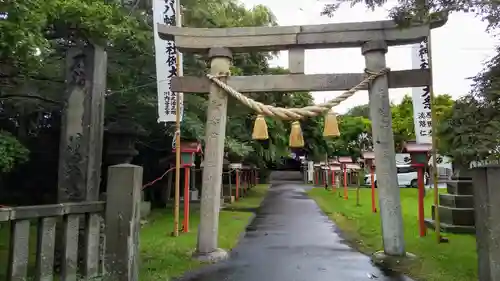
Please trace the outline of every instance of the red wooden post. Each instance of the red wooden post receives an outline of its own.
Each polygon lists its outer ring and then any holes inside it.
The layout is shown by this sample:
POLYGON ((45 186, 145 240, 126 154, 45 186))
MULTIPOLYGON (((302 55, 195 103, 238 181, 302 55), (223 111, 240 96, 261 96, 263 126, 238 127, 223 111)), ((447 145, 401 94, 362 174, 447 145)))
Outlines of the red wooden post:
POLYGON ((418 213, 419 227, 419 231, 420 237, 422 237, 426 236, 426 228, 424 218, 425 214, 424 207, 424 200, 425 192, 424 187, 425 189, 424 182, 424 166, 420 166, 416 169, 418 169, 418 213))
POLYGON ((375 170, 373 165, 370 166, 371 182, 371 194, 372 208, 372 212, 375 213, 377 212, 375 196, 375 189, 374 174, 375 170))
POLYGON ((189 196, 190 188, 189 189, 190 181, 190 167, 188 166, 184 166, 184 172, 185 170, 184 178, 185 176, 184 187, 184 211, 183 232, 187 233, 188 231, 189 233, 189 212, 190 214, 189 208, 190 194, 189 196))
POLYGON ((418 193, 418 216, 419 232, 419 236, 422 237, 426 236, 426 230, 424 218, 425 215, 424 206, 425 189, 424 182, 424 170, 428 163, 429 159, 429 153, 432 148, 432 144, 426 143, 418 143, 414 141, 407 141, 404 148, 403 152, 410 153, 411 161, 413 167, 417 168, 417 172, 418 178, 417 177, 418 193))
POLYGON ((344 199, 347 200, 348 200, 348 196, 347 181, 347 171, 346 164, 343 164, 344 174, 344 199))

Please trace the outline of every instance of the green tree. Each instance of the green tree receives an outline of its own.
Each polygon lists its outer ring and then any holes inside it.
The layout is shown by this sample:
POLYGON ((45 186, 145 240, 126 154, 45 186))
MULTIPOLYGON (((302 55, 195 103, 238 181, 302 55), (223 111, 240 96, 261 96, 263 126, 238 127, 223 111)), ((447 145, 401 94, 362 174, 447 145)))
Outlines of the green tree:
MULTIPOLYGON (((151 11, 147 6, 122 4, 117 1, 70 1, 57 0, 51 1, 31 0, 1 2, 0 9, 3 13, 0 22, 0 97, 4 102, 2 106, 4 114, 0 119, 6 122, 13 133, 22 141, 23 136, 30 136, 47 121, 46 115, 60 112, 64 87, 64 59, 66 49, 70 46, 94 43, 108 46, 108 70, 106 108, 106 123, 115 117, 117 106, 125 105, 138 123, 150 134, 139 142, 145 146, 169 152, 174 130, 172 123, 160 124, 156 123, 157 101, 152 21, 151 11), (19 124, 26 124, 21 130, 19 124), (12 118, 18 119, 11 123, 12 118)), ((262 165, 276 161, 289 154, 288 139, 290 128, 289 122, 268 118, 270 140, 263 142, 251 140, 254 112, 232 99, 227 127, 226 149, 230 156, 262 165)), ((242 4, 232 0, 185 0, 183 4, 183 25, 194 27, 276 26, 275 17, 267 7, 260 5, 249 10, 242 4)), ((181 126, 182 137, 203 141, 206 118, 207 94, 186 94, 184 101, 184 119, 181 126)), ((231 71, 235 75, 282 74, 288 72, 284 69, 270 67, 268 62, 274 54, 268 53, 235 54, 231 71)), ((309 93, 260 93, 248 95, 253 99, 268 104, 286 107, 311 105, 313 100, 309 93)), ((310 154, 324 153, 326 144, 321 135, 322 117, 304 121, 307 150, 310 154)), ((186 75, 202 76, 207 70, 207 63, 202 56, 186 54, 184 58, 184 71, 186 75)))
MULTIPOLYGON (((1 106, 0 124, 3 130, 7 130, 15 135, 21 143, 27 143, 29 138, 36 137, 40 129, 49 127, 48 123, 61 107, 61 102, 64 85, 63 71, 65 50, 70 46, 87 44, 91 42, 101 44, 118 44, 122 42, 129 42, 126 47, 130 50, 141 50, 140 40, 130 39, 127 32, 141 27, 141 23, 123 12, 118 5, 108 5, 100 1, 44 1, 40 0, 20 1, 7 0, 0 3, 0 94, 1 106)), ((8 147, 1 147, 13 142, 1 142, 0 150, 8 150, 8 147)), ((25 155, 20 151, 20 155, 25 155)))
POLYGON ((370 119, 370 117, 369 104, 362 104, 364 105, 360 105, 353 107, 350 109, 348 111, 345 115, 350 116, 358 116, 370 119))
MULTIPOLYGON (((415 140, 414 118, 413 113, 413 103, 410 95, 405 95, 400 104, 391 104, 392 124, 396 151, 402 151, 405 142, 411 140, 415 140)), ((446 122, 454 104, 454 102, 451 96, 446 94, 444 95, 437 95, 435 98, 435 109, 437 117, 437 128, 444 122, 446 122)), ((364 117, 369 115, 369 109, 368 104, 356 106, 349 110, 346 116, 353 116, 364 117)), ((371 129, 368 133, 371 139, 371 129)), ((440 139, 439 132, 438 130, 438 139, 440 139)))
MULTIPOLYGON (((402 24, 407 24, 410 22, 426 22, 430 20, 446 18, 449 13, 459 12, 474 13, 488 23, 488 29, 492 30, 500 26, 500 4, 495 0, 476 1, 470 0, 453 1, 443 0, 412 0, 408 1, 398 0, 396 5, 389 10, 389 14, 393 19, 402 24)), ((387 0, 330 0, 324 7, 322 14, 324 15, 333 16, 336 10, 343 4, 349 4, 352 6, 359 4, 363 4, 372 10, 387 3, 387 0)))
MULTIPOLYGON (((500 65, 500 47, 497 47, 497 55, 487 62, 484 70, 474 77, 475 84, 473 91, 455 102, 453 110, 442 113, 442 119, 449 122, 440 122, 438 134, 440 151, 454 157, 456 161, 464 163, 484 157, 498 157, 498 127, 500 122, 498 112, 500 85, 499 81, 500 65)), ((403 27, 411 22, 428 22, 433 20, 446 18, 450 13, 459 12, 474 13, 488 24, 487 31, 495 34, 500 26, 500 2, 495 0, 475 1, 470 0, 462 1, 432 0, 412 0, 410 1, 398 1, 396 6, 389 10, 390 16, 403 27)), ((386 0, 332 0, 324 6, 323 14, 330 16, 344 3, 348 3, 352 5, 363 4, 372 9, 379 7, 386 3, 386 0)))
MULTIPOLYGON (((443 117, 443 121, 439 127, 438 133, 440 137, 439 145, 440 151, 452 157, 457 165, 466 165, 471 161, 475 161, 487 159, 500 159, 500 153, 499 149, 500 141, 500 117, 498 114, 498 103, 496 100, 496 94, 493 90, 496 86, 492 85, 476 84, 475 92, 466 95, 455 102, 451 110, 445 113, 443 117)), ((486 71, 491 74, 491 70, 486 71)))
POLYGON ((355 158, 360 157, 363 150, 369 149, 372 147, 371 132, 371 121, 365 117, 344 115, 339 117, 339 123, 340 137, 334 138, 327 140, 327 145, 329 153, 329 156, 351 156, 355 158))
POLYGON ((22 164, 28 160, 29 151, 13 136, 9 133, 4 131, 0 131, 0 171, 3 173, 9 172, 18 164, 22 164))
POLYGON ((395 148, 398 152, 402 151, 405 142, 409 140, 414 140, 415 138, 413 107, 412 99, 410 95, 405 95, 401 103, 396 105, 393 104, 391 107, 392 119, 392 125, 394 136, 395 148))
MULTIPOLYGON (((391 106, 393 129, 396 148, 396 151, 401 151, 405 142, 411 140, 415 140, 415 135, 414 120, 412 99, 410 95, 405 95, 401 103, 396 105, 391 106)), ((446 95, 436 95, 434 103, 436 115, 436 126, 437 128, 445 121, 447 116, 451 110, 454 102, 451 96, 444 94, 446 95)), ((440 138, 439 131, 438 132, 438 142, 440 138)))

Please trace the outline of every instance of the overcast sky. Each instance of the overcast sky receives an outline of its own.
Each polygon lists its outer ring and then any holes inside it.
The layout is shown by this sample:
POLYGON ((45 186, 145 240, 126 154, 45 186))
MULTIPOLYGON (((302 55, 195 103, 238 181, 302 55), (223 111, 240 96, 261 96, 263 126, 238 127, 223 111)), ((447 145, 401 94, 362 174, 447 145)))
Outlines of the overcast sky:
MULTIPOLYGON (((449 94, 456 98, 467 93, 470 89, 471 81, 466 78, 476 75, 483 67, 483 63, 494 54, 494 45, 500 41, 485 33, 486 25, 471 14, 453 14, 446 25, 432 31, 432 44, 434 89, 436 94, 449 94)), ((262 4, 268 6, 276 16, 280 25, 297 25, 380 20, 387 19, 387 10, 396 2, 390 0, 386 6, 373 12, 360 5, 351 8, 347 5, 341 8, 333 18, 319 15, 326 0, 240 0, 250 8, 255 5, 262 4)), ((361 72, 364 68, 364 60, 358 47, 350 49, 320 50, 306 51, 305 70, 307 74, 324 73, 344 73, 361 72)), ((411 69, 411 46, 390 47, 387 56, 387 66, 394 70, 411 69)), ((342 113, 354 106, 367 103, 367 91, 361 91, 335 108, 335 112, 342 113)), ((333 98, 340 92, 315 92, 313 95, 317 103, 322 101, 333 98)), ((410 89, 391 90, 390 95, 393 102, 399 103, 404 95, 410 93, 410 89)), ((288 67, 288 52, 282 52, 278 59, 274 60, 271 64, 288 67)))

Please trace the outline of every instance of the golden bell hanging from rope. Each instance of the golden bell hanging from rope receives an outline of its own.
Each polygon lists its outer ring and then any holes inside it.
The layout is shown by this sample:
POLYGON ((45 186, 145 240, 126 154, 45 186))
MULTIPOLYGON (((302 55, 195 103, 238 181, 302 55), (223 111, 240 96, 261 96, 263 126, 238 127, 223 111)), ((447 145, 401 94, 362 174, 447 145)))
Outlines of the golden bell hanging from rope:
POLYGON ((266 121, 263 115, 258 115, 255 121, 253 130, 252 137, 255 140, 266 140, 269 138, 268 134, 268 130, 266 121))
POLYGON ((323 136, 326 137, 336 137, 340 136, 340 135, 336 114, 332 112, 329 112, 325 117, 324 125, 324 129, 323 136))
POLYGON ((304 141, 302 132, 299 121, 294 121, 291 126, 291 129, 289 141, 289 147, 294 148, 300 148, 304 147, 304 141))

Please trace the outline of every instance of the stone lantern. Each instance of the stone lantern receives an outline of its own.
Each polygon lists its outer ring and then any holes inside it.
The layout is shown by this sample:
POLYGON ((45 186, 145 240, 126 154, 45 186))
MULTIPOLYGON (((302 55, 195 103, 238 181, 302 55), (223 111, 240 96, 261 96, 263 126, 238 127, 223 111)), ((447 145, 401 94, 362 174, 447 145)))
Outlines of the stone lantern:
POLYGON ((116 120, 108 124, 105 129, 108 135, 107 146, 107 162, 112 165, 118 164, 129 163, 133 160, 134 157, 138 155, 138 151, 134 148, 138 137, 146 135, 145 130, 138 124, 135 121, 131 116, 131 114, 125 105, 118 105, 117 111, 116 120))
MULTIPOLYGON (((107 140, 107 148, 106 159, 109 165, 125 164, 129 164, 138 153, 138 152, 135 148, 135 144, 138 137, 146 135, 146 131, 138 124, 134 120, 131 116, 131 114, 125 105, 118 105, 117 110, 116 119, 108 124, 105 129, 105 131, 108 135, 107 140)), ((151 208, 151 202, 145 201, 144 190, 141 193, 141 218, 145 218, 149 215, 151 208)))

